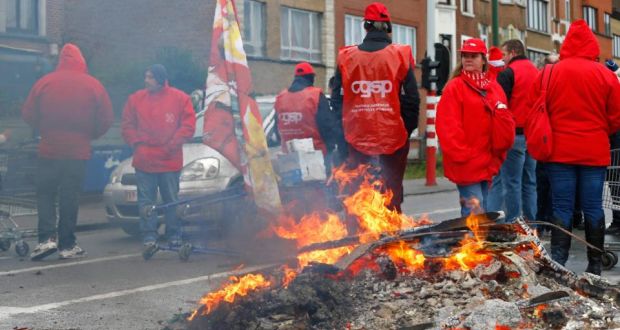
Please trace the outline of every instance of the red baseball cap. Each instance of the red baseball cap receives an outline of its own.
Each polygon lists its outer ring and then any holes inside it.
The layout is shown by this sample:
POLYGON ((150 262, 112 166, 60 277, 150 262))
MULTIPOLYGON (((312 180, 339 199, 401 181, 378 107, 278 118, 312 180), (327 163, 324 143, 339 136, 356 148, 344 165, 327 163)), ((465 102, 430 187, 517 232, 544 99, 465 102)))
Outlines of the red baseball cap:
POLYGON ((390 15, 387 9, 384 4, 378 2, 374 2, 369 5, 365 8, 364 20, 368 21, 389 22, 390 20, 390 15))
POLYGON ((503 59, 503 55, 501 50, 497 47, 494 46, 489 49, 488 57, 489 61, 494 61, 501 60, 503 59))
POLYGON ((484 41, 480 39, 472 38, 464 41, 460 50, 459 51, 463 53, 463 52, 468 53, 481 53, 485 55, 487 54, 487 48, 484 41))
POLYGON ((299 76, 311 74, 315 74, 315 72, 312 66, 312 65, 307 62, 301 62, 295 66, 295 76, 299 76))

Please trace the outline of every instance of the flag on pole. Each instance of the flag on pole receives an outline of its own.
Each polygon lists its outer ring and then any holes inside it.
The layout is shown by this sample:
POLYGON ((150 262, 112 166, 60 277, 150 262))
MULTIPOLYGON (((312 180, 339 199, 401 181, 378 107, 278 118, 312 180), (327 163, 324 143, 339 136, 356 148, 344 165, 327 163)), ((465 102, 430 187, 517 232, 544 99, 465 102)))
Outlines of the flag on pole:
POLYGON ((243 173, 246 186, 252 194, 256 204, 261 209, 276 215, 280 211, 281 204, 276 178, 271 162, 264 132, 262 126, 262 119, 255 100, 249 95, 252 90, 251 74, 248 66, 235 6, 233 0, 218 0, 216 5, 208 73, 206 84, 206 95, 203 137, 203 142, 218 151, 235 165, 243 173))

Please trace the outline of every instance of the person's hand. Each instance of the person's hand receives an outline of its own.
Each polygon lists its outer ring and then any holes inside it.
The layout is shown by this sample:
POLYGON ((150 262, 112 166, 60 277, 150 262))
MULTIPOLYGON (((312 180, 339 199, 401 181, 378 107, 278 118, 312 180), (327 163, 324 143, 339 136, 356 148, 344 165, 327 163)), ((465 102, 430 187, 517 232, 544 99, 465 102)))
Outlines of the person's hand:
POLYGON ((11 135, 12 131, 11 129, 6 129, 1 133, 0 134, 0 143, 4 143, 10 140, 11 135))

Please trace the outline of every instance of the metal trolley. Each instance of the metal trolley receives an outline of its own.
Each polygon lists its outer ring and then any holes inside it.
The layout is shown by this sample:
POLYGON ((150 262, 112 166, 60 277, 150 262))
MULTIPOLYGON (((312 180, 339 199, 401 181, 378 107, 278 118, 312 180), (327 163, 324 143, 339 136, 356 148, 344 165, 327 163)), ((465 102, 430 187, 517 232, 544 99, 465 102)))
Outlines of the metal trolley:
POLYGON ((34 177, 36 173, 36 150, 22 147, 21 148, 9 149, 0 149, 0 251, 8 251, 14 244, 15 252, 21 257, 25 257, 29 252, 30 248, 24 239, 36 236, 36 230, 32 229, 22 229, 13 218, 17 216, 32 215, 37 215, 36 208, 34 177))
MULTIPOLYGON (((620 211, 620 149, 611 149, 611 163, 607 168, 603 196, 603 207, 615 211, 620 211)), ((620 241, 614 241, 610 242, 605 242, 605 248, 607 250, 620 251, 620 241)))

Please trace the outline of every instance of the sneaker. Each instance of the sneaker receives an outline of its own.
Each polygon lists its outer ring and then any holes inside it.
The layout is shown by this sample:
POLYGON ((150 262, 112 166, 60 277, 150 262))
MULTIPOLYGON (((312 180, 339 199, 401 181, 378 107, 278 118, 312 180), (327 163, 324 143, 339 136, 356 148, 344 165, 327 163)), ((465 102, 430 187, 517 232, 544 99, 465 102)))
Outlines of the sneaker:
POLYGON ((75 245, 73 248, 69 249, 61 250, 59 253, 59 259, 69 259, 80 258, 86 256, 86 251, 79 247, 79 246, 75 245))
POLYGON ((149 260, 159 249, 159 245, 155 242, 148 242, 144 244, 142 254, 144 260, 149 260))
POLYGON ((50 238, 46 241, 38 244, 31 254, 29 258, 33 261, 36 261, 41 260, 54 253, 57 251, 57 245, 56 241, 50 238))

